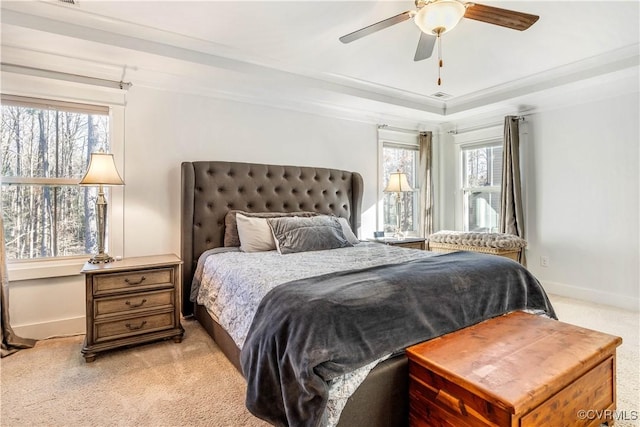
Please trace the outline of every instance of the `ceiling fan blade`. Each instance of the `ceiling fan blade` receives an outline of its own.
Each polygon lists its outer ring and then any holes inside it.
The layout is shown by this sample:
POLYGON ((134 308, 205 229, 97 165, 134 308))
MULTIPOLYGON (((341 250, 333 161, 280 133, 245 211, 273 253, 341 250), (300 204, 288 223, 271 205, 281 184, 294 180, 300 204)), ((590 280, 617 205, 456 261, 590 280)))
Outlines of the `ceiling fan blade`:
POLYGON ((420 37, 414 58, 414 61, 419 61, 431 57, 435 43, 436 43, 437 37, 432 35, 427 34, 421 31, 420 33, 420 37))
POLYGON ((516 11, 509 10, 475 3, 469 3, 463 17, 521 31, 526 30, 538 20, 539 16, 516 11))
POLYGON ((349 43, 353 41, 383 29, 407 20, 411 17, 411 11, 407 11, 402 13, 373 24, 343 36, 338 39, 343 43, 349 43))

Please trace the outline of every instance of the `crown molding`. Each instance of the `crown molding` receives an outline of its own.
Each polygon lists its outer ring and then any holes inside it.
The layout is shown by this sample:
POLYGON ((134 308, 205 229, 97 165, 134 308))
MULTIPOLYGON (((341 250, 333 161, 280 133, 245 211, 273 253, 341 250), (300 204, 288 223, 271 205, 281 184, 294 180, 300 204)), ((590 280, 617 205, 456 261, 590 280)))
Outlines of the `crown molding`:
POLYGON ((640 44, 637 43, 617 50, 560 67, 538 73, 516 81, 509 82, 467 95, 453 98, 447 102, 445 116, 474 109, 488 104, 492 104, 530 94, 606 75, 627 69, 638 68, 640 61, 640 44))
MULTIPOLYGON (((317 96, 307 95, 298 90, 293 97, 291 91, 282 91, 280 87, 275 86, 255 91, 255 87, 246 83, 234 85, 224 81, 217 85, 208 84, 197 79, 192 79, 155 70, 140 68, 123 69, 119 66, 102 62, 96 62, 67 55, 61 56, 52 53, 9 46, 4 46, 2 54, 4 60, 19 64, 30 64, 21 66, 9 66, 2 64, 3 91, 11 83, 12 92, 21 84, 29 88, 40 85, 35 78, 46 79, 51 81, 62 80, 57 77, 68 70, 85 75, 114 79, 118 76, 126 76, 127 81, 133 80, 132 91, 134 92, 141 88, 200 96, 229 101, 306 113, 327 117, 376 124, 383 122, 402 127, 413 128, 437 126, 437 123, 416 115, 414 110, 397 107, 395 112, 388 106, 381 102, 370 102, 367 108, 362 108, 363 102, 358 98, 350 106, 346 95, 341 94, 339 100, 327 101, 317 96), (36 76, 22 72, 24 67, 39 65, 56 64, 56 70, 40 73, 36 76)), ((74 83, 81 86, 84 80, 79 80, 74 83)))
POLYGON ((110 19, 96 20, 93 15, 84 13, 82 17, 95 21, 95 27, 90 27, 39 15, 34 15, 11 9, 2 9, 2 23, 94 42, 168 58, 246 74, 254 74, 279 80, 286 79, 288 84, 305 85, 323 90, 337 92, 369 100, 439 115, 444 112, 444 104, 432 98, 358 80, 334 75, 316 73, 306 70, 296 69, 274 61, 244 57, 216 44, 172 33, 110 19), (117 28, 119 32, 114 32, 112 28, 117 28))

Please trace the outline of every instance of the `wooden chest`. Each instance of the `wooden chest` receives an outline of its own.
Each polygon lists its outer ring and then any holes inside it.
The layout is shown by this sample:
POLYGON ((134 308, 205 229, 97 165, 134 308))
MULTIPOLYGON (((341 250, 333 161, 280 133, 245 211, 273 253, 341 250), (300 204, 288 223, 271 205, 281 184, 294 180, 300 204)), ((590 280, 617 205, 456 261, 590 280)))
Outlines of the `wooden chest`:
POLYGON ((616 407, 615 355, 616 347, 622 343, 621 338, 571 325, 543 317, 520 312, 514 312, 408 348, 410 379, 410 425, 415 427, 430 426, 508 426, 512 427, 549 426, 598 426, 602 423, 613 424, 613 411, 616 407))

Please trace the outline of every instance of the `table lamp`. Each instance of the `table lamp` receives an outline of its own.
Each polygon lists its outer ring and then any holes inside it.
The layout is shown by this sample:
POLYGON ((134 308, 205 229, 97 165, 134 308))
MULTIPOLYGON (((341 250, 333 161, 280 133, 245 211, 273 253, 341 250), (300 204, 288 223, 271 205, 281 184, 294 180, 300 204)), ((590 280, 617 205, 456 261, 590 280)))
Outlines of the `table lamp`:
POLYGON ((404 238, 401 228, 400 216, 401 210, 401 196, 403 192, 407 192, 414 191, 408 182, 407 175, 398 170, 390 174, 387 186, 383 191, 386 192, 392 192, 396 193, 396 219, 397 223, 394 238, 400 239, 404 238))
POLYGON ((105 252, 105 238, 107 218, 107 203, 104 192, 104 186, 125 185, 117 170, 113 156, 113 154, 101 153, 92 153, 90 159, 89 167, 86 173, 79 183, 79 185, 90 186, 98 186, 98 196, 96 202, 96 210, 98 254, 94 255, 88 262, 95 264, 112 262, 114 259, 105 252))

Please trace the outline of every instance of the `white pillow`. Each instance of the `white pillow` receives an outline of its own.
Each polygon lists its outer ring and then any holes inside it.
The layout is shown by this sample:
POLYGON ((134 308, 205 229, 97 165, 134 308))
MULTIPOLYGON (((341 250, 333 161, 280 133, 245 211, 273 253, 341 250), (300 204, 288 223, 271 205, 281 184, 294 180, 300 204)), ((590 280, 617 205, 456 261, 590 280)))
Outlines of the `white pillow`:
POLYGON ((275 250, 276 248, 271 229, 268 224, 266 218, 252 217, 247 217, 237 212, 236 217, 238 234, 240 242, 240 250, 244 252, 255 252, 275 250))
POLYGON ((360 243, 360 241, 355 235, 351 229, 351 227, 349 223, 346 218, 340 217, 339 216, 338 220, 341 226, 344 235, 346 239, 350 244, 354 245, 360 243))

